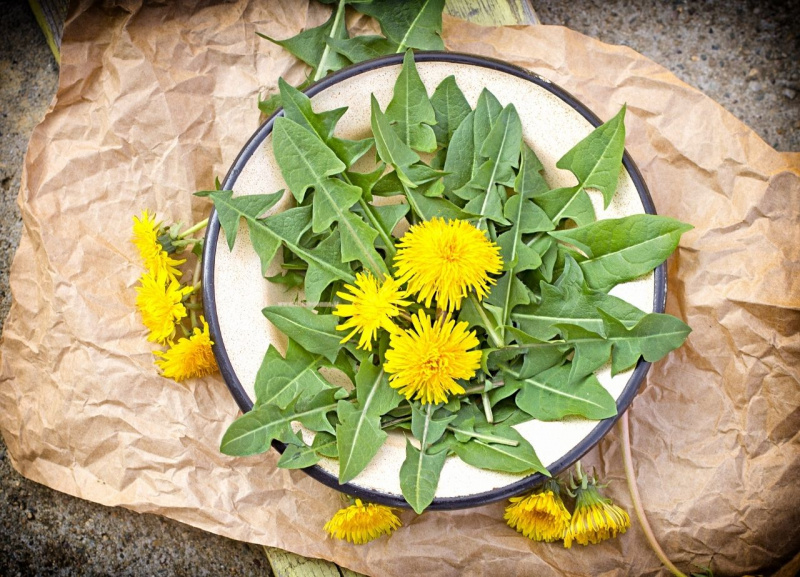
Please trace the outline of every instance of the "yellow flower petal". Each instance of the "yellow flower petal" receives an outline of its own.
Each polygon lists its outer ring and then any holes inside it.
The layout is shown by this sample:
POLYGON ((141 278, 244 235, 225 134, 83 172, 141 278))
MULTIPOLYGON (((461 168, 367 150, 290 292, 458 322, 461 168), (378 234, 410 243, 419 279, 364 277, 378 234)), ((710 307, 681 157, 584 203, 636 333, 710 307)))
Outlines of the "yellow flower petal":
POLYGON ((184 296, 192 292, 192 287, 182 287, 176 279, 163 270, 157 271, 150 270, 140 278, 141 286, 136 287, 137 294, 136 303, 142 315, 143 324, 150 330, 149 341, 163 343, 168 341, 172 336, 175 329, 175 324, 188 315, 182 301, 184 296))
POLYGON ((155 351, 154 354, 161 357, 155 364, 162 370, 162 375, 179 382, 189 378, 201 377, 217 372, 217 364, 211 348, 213 343, 210 338, 208 323, 201 317, 203 328, 195 327, 192 335, 188 338, 182 338, 165 352, 155 351))
POLYGON ((139 218, 134 216, 133 235, 132 242, 137 247, 146 268, 157 273, 163 271, 174 277, 180 277, 181 273, 176 267, 186 260, 176 260, 171 258, 158 241, 158 235, 159 225, 146 209, 139 218))
POLYGON ((382 284, 371 273, 357 273, 355 285, 344 285, 349 293, 340 292, 336 294, 351 304, 339 304, 332 314, 341 317, 351 317, 336 327, 338 331, 352 330, 341 342, 345 343, 357 333, 361 333, 359 340, 358 348, 365 349, 371 348, 372 342, 377 336, 377 330, 384 329, 391 333, 398 330, 391 319, 400 314, 401 307, 409 305, 409 301, 402 300, 406 293, 400 289, 400 283, 387 275, 382 284))
POLYGON ((423 310, 412 318, 413 330, 393 333, 390 338, 390 346, 385 355, 384 369, 390 374, 390 386, 397 389, 408 399, 420 400, 422 404, 435 404, 447 402, 449 394, 464 393, 464 389, 455 379, 471 379, 480 365, 481 350, 469 350, 480 345, 474 331, 467 332, 467 322, 456 323, 447 316, 440 317, 434 324, 423 310))
POLYGON ((418 301, 429 308, 435 297, 439 308, 450 311, 459 310, 462 301, 472 289, 481 300, 488 294, 491 285, 496 282, 488 274, 499 274, 503 268, 499 246, 487 238, 484 232, 465 220, 452 220, 448 222, 438 217, 411 227, 398 244, 398 251, 394 261, 397 271, 396 276, 400 282, 408 282, 408 292, 417 294, 418 301))
POLYGON ((586 488, 578 488, 576 507, 571 520, 570 525, 564 537, 564 546, 570 548, 574 541, 582 545, 595 544, 624 533, 630 526, 630 518, 626 511, 612 503, 610 499, 603 498, 595 486, 591 484, 586 488))
POLYGON ((510 499, 510 504, 506 509, 504 517, 508 525, 532 540, 538 541, 551 542, 563 539, 569 525, 571 517, 559 495, 549 488, 540 492, 523 497, 515 497, 510 499))
POLYGON ((340 510, 326 524, 324 528, 332 537, 356 544, 364 544, 383 535, 388 535, 401 525, 400 519, 396 516, 390 507, 369 503, 365 505, 357 498, 355 504, 340 510))

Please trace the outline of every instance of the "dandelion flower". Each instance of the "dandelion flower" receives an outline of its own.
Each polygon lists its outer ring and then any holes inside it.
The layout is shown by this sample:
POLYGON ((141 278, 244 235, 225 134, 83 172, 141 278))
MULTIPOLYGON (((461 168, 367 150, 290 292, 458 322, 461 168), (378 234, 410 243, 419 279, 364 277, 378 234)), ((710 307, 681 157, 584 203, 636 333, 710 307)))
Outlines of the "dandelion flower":
POLYGON ((182 338, 165 352, 157 351, 153 353, 161 358, 155 364, 161 369, 163 376, 179 382, 191 378, 202 377, 216 372, 217 366, 212 350, 212 342, 209 335, 209 326, 201 316, 202 329, 195 327, 192 335, 188 338, 182 338))
POLYGON ((562 501, 557 483, 551 479, 540 492, 523 497, 514 497, 510 499, 510 505, 506 508, 504 517, 510 526, 530 539, 537 541, 551 542, 563 539, 570 523, 570 514, 562 501))
POLYGON ((487 238, 484 232, 465 220, 452 220, 448 222, 439 217, 411 227, 400 240, 395 261, 398 281, 408 283, 408 292, 418 294, 417 300, 429 308, 435 296, 439 308, 450 311, 458 310, 470 290, 474 290, 479 299, 483 299, 496 281, 488 275, 501 273, 502 263, 499 246, 487 238))
POLYGON ((471 379, 480 365, 481 350, 469 350, 480 345, 474 331, 467 332, 467 322, 456 323, 447 316, 442 316, 434 324, 423 310, 412 318, 413 329, 391 334, 390 346, 385 355, 384 369, 390 374, 390 386, 396 389, 409 400, 413 398, 425 404, 435 404, 447 402, 449 394, 465 393, 464 389, 455 379, 471 379))
POLYGON ((387 275, 382 284, 371 273, 357 273, 355 285, 344 285, 350 293, 338 292, 337 295, 352 304, 339 304, 333 314, 340 317, 351 317, 336 327, 338 331, 353 329, 340 343, 345 343, 357 333, 361 333, 359 340, 358 348, 365 349, 371 348, 372 340, 376 339, 377 331, 381 328, 391 333, 398 330, 391 319, 400 314, 400 308, 409 305, 409 301, 402 300, 405 295, 404 291, 400 289, 400 283, 387 275))
POLYGON ((181 272, 176 267, 186 261, 171 259, 158 240, 159 225, 146 210, 142 213, 141 218, 133 217, 133 235, 132 242, 137 247, 146 268, 153 271, 164 271, 170 275, 177 277, 181 276, 181 272))
POLYGON ((602 497, 594 483, 591 483, 584 487, 578 487, 576 505, 569 527, 564 537, 564 546, 570 548, 574 540, 581 545, 595 544, 624 533, 630 526, 630 519, 627 512, 613 503, 610 499, 602 497))
POLYGON ((324 528, 332 537, 348 541, 355 544, 364 544, 383 535, 388 535, 401 525, 400 519, 396 516, 390 507, 369 503, 365 505, 360 499, 356 499, 355 504, 340 510, 327 522, 324 528))
POLYGON ((136 287, 137 295, 136 304, 142 315, 143 324, 151 331, 148 341, 163 343, 171 338, 175 328, 175 323, 186 317, 188 312, 182 303, 183 297, 193 291, 192 287, 182 287, 176 279, 163 270, 157 271, 150 270, 140 278, 141 286, 136 287))

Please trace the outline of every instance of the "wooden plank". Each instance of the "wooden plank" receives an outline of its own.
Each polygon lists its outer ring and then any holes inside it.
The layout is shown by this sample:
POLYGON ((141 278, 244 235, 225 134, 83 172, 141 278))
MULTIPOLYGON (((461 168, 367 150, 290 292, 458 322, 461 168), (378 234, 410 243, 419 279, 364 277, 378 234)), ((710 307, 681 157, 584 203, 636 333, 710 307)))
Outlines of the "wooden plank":
POLYGON ((264 546, 263 548, 270 564, 274 577, 364 577, 363 575, 344 568, 340 568, 333 563, 319 559, 307 558, 276 548, 264 546))
POLYGON ((540 23, 530 0, 446 0, 445 10, 448 14, 467 21, 481 25, 488 26, 515 25, 532 25, 540 23))

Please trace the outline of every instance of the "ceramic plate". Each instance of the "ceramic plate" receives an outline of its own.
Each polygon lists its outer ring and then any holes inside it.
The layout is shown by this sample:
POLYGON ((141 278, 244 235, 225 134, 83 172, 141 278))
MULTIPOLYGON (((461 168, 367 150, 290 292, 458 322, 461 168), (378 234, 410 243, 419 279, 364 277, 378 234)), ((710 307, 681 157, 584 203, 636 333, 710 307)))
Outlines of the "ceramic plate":
MULTIPOLYGON (((260 311, 268 305, 295 302, 296 294, 287 294, 282 286, 268 282, 261 276, 259 260, 250 243, 247 227, 241 224, 233 251, 229 251, 216 216, 213 212, 207 232, 204 259, 204 307, 221 373, 243 412, 253 408, 255 377, 270 343, 284 353, 287 339, 267 321, 260 311)), ((556 85, 526 71, 498 61, 452 53, 420 53, 416 55, 417 68, 430 95, 445 77, 452 74, 473 108, 482 89, 488 88, 504 106, 513 102, 523 123, 523 137, 545 166, 545 177, 551 187, 574 186, 574 175, 555 166, 558 159, 602 122, 588 109, 556 85)), ((374 93, 383 110, 389 104, 403 55, 393 55, 352 66, 329 76, 306 90, 316 111, 350 107, 337 126, 337 136, 356 140, 370 135, 370 93, 374 93)), ((542 475, 515 475, 477 469, 452 456, 446 461, 431 509, 449 509, 476 506, 509 497, 542 483, 542 475)), ((595 421, 576 418, 553 422, 530 421, 514 427, 532 444, 543 464, 555 475, 570 466, 605 435, 617 418, 595 421)), ((368 500, 396 506, 407 506, 401 495, 398 472, 406 454, 403 434, 395 431, 363 473, 346 485, 338 485, 338 461, 326 459, 304 471, 329 486, 368 500)), ((263 194, 286 188, 272 151, 272 118, 265 122, 245 145, 222 185, 238 195, 263 194)), ((626 152, 615 198, 606 210, 599 192, 589 191, 598 219, 656 212, 638 170, 626 152)), ((665 268, 662 264, 652 274, 616 287, 610 292, 647 312, 663 312, 666 292, 665 268)), ((650 365, 642 361, 632 370, 611 377, 610 364, 596 372, 601 383, 617 401, 619 415, 628 408, 650 365)), ((270 213, 291 207, 291 195, 288 191, 270 213)), ((280 272, 280 258, 275 258, 269 276, 280 272)), ((302 432, 310 444, 312 433, 302 432)), ((369 170, 366 164, 355 169, 369 170)))

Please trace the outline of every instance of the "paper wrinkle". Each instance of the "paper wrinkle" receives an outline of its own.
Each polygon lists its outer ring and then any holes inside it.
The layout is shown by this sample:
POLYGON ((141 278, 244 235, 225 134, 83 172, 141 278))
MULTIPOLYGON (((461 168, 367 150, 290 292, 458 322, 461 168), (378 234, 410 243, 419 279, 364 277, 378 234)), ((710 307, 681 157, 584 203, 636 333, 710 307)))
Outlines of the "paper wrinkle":
MULTIPOLYGON (((27 478, 89 500, 163 515, 215 533, 326 559, 371 575, 663 575, 634 517, 626 536, 588 548, 534 543, 505 527, 502 502, 459 512, 400 513, 404 527, 391 536, 358 548, 326 537, 321 527, 342 504, 339 494, 298 471, 278 470, 276 453, 235 459, 218 453, 219 439, 238 412, 219 375, 178 385, 159 376, 134 304, 140 265, 130 238, 131 217, 148 207, 165 220, 198 221, 208 215, 209 202, 190 196, 223 175, 258 124, 257 96, 275 92, 279 75, 299 85, 307 71, 282 49, 254 35, 256 30, 281 39, 327 20, 328 8, 287 1, 208 4, 190 1, 142 8, 140 2, 73 5, 64 36, 60 88, 49 113, 33 133, 25 162, 19 200, 24 228, 10 278, 14 300, 0 348, 0 424, 12 464, 27 478)), ((797 566, 800 547, 800 450, 800 153, 778 153, 724 109, 659 65, 625 47, 609 46, 559 26, 485 28, 444 17, 446 48, 507 60, 562 86, 605 120, 627 102, 627 150, 642 171, 659 213, 694 224, 669 262, 668 309, 694 328, 685 345, 654 366, 630 413, 635 470, 649 520, 675 564, 683 568, 712 563, 716 576, 771 572, 797 566)), ((611 483, 606 492, 633 515, 623 471, 617 428, 582 460, 611 483)), ((352 33, 374 33, 378 27, 367 18, 348 13, 352 33)))

